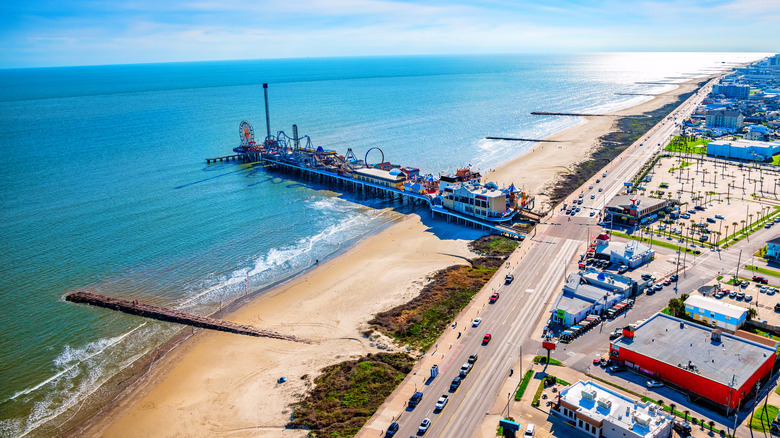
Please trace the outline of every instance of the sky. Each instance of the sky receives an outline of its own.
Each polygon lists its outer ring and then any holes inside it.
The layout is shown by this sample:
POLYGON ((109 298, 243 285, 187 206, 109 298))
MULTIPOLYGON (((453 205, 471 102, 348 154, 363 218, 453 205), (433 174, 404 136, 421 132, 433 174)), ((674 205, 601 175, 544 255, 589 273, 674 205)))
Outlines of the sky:
POLYGON ((633 51, 780 52, 780 8, 778 0, 566 0, 477 0, 175 0, 5 0, 0 3, 0 68, 64 66, 244 59, 438 54, 633 51))

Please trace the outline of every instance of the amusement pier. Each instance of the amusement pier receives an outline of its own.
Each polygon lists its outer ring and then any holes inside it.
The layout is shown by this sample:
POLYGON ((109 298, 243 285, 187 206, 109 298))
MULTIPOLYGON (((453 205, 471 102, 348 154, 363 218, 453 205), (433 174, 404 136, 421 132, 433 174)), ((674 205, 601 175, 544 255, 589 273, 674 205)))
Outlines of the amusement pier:
POLYGON ((335 151, 313 146, 309 136, 299 137, 296 124, 292 126, 292 138, 280 130, 275 136, 271 134, 268 100, 268 84, 263 84, 265 103, 266 125, 266 136, 264 141, 256 143, 252 125, 247 121, 242 121, 239 128, 241 145, 233 149, 233 155, 206 159, 207 163, 232 160, 244 163, 261 163, 267 170, 283 172, 300 179, 331 185, 344 190, 370 197, 397 199, 403 202, 429 206, 434 218, 439 217, 449 222, 486 230, 517 239, 523 239, 523 224, 540 219, 540 215, 531 211, 534 205, 534 198, 513 185, 503 188, 492 182, 481 184, 481 175, 468 168, 458 169, 456 173, 448 175, 421 174, 418 168, 394 164, 385 161, 384 152, 378 148, 369 149, 362 160, 358 158, 350 147, 343 156, 335 151), (372 151, 378 152, 382 156, 379 163, 369 165, 368 158, 372 151))

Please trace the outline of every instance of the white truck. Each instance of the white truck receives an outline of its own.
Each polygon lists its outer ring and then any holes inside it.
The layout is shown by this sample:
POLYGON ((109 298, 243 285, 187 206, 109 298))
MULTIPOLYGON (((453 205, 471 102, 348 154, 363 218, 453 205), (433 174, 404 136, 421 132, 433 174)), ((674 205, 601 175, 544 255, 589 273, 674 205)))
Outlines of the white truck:
POLYGON ((449 399, 447 395, 442 395, 438 400, 435 406, 435 410, 441 411, 446 405, 447 404, 449 399))

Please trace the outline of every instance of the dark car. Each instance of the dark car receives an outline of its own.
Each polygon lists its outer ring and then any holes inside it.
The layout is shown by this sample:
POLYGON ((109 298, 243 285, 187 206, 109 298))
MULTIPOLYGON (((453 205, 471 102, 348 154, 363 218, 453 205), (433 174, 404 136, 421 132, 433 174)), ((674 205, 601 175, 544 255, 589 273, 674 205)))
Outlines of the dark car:
POLYGON ((678 275, 676 274, 674 274, 670 276, 670 280, 673 282, 677 282, 678 280, 678 275))
POLYGON ((478 357, 478 354, 474 353, 475 354, 471 354, 468 359, 468 363, 473 364, 477 361, 478 357))
POLYGON ((456 391, 460 385, 462 380, 460 377, 455 377, 452 381, 450 387, 450 391, 456 391))
POLYGON ((420 392, 415 392, 409 400, 408 407, 412 408, 416 407, 422 399, 424 393, 420 392))
POLYGON ((386 437, 390 437, 395 436, 396 433, 399 429, 399 425, 397 422, 393 422, 388 428, 386 432, 386 437))
POLYGON ((505 284, 510 284, 514 280, 514 276, 511 274, 509 274, 505 276, 505 284))
POLYGON ((614 365, 608 368, 609 372, 613 373, 617 373, 625 371, 625 368, 621 366, 617 365, 614 365))
POLYGON ((692 430, 692 429, 689 423, 685 422, 681 422, 675 421, 673 424, 673 429, 681 435, 686 436, 690 435, 692 430))
POLYGON ((764 277, 760 276, 753 276, 752 279, 754 281, 761 284, 768 284, 768 280, 764 277))

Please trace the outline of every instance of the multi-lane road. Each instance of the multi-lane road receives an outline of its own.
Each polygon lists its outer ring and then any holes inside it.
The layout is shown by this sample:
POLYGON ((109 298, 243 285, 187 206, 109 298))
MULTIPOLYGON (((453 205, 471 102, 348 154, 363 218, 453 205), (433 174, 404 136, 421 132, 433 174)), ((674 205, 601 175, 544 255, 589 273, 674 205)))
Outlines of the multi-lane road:
MULTIPOLYGON (((483 320, 479 327, 462 327, 463 334, 451 348, 447 348, 440 362, 440 375, 423 388, 424 398, 414 410, 407 409, 398 421, 401 427, 395 436, 404 437, 416 435, 420 424, 425 417, 433 421, 425 436, 444 437, 473 437, 481 427, 486 415, 496 403, 500 390, 509 376, 510 370, 521 356, 522 345, 534 336, 532 332, 541 318, 547 318, 546 308, 554 295, 559 290, 567 268, 584 248, 589 225, 595 232, 599 215, 589 216, 590 211, 602 211, 605 202, 625 189, 624 182, 629 181, 641 168, 680 128, 674 118, 681 121, 693 111, 707 93, 712 84, 710 82, 606 167, 567 200, 568 204, 584 192, 582 211, 573 217, 566 215, 557 207, 546 222, 537 226, 537 234, 524 242, 524 256, 510 270, 501 269, 499 276, 511 272, 516 280, 499 288, 501 296, 495 304, 487 304, 479 314, 483 320), (454 393, 449 391, 451 381, 459 374, 460 367, 473 352, 480 356, 473 369, 454 393), (441 394, 450 394, 450 401, 441 412, 434 412, 434 405, 441 394), (492 334, 492 340, 486 345, 482 344, 483 335, 492 334)), ((481 293, 477 299, 485 299, 481 293)))

